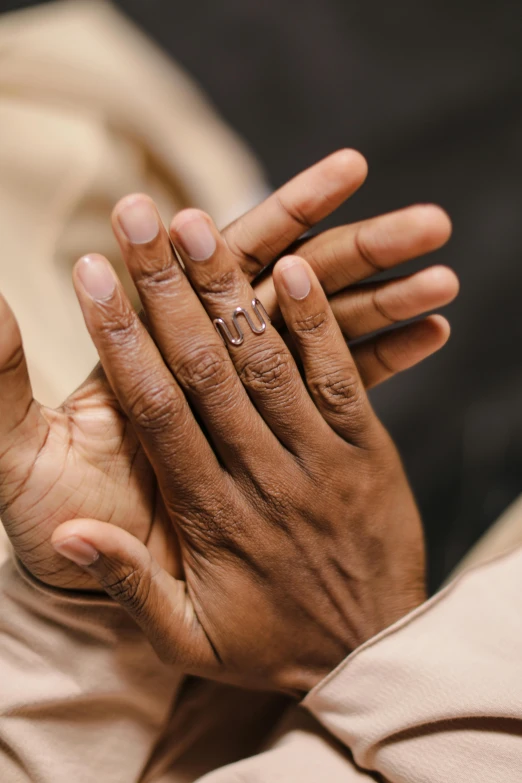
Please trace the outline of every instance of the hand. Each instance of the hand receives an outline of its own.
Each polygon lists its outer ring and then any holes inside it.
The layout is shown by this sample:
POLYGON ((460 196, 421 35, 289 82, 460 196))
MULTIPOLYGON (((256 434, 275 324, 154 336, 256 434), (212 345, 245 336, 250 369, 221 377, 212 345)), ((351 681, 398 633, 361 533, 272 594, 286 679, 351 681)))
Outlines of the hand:
MULTIPOLYGON (((0 299, 1 348, 0 363, 0 514, 19 557, 36 577, 54 586, 75 589, 97 589, 98 585, 86 573, 57 557, 49 542, 52 533, 59 523, 77 516, 99 516, 133 533, 140 541, 146 541, 159 562, 171 573, 178 574, 179 559, 152 469, 100 367, 56 411, 41 407, 33 398, 18 327, 6 303, 0 299)), ((440 247, 451 233, 448 217, 437 207, 414 207, 357 224, 333 229, 302 243, 299 250, 309 261, 331 295, 333 309, 348 340, 445 304, 455 296, 458 286, 453 272, 438 266, 401 280, 343 292, 346 285, 366 279, 377 267, 390 268, 404 260, 440 247)), ((354 192, 364 179, 367 165, 358 153, 342 150, 299 175, 256 208, 224 230, 223 235, 243 270, 252 278, 299 237, 305 227, 322 219, 354 192)), ((441 317, 431 316, 424 320, 361 342, 353 353, 365 385, 372 385, 415 363, 443 345, 448 335, 448 325, 441 317)), ((122 201, 113 214, 113 224, 128 265, 148 245, 132 244, 121 229, 124 208, 137 204, 137 198, 122 201)), ((270 277, 259 283, 259 294, 273 316, 276 297, 270 277)), ((165 230, 150 246, 168 265, 173 259, 165 230)))
POLYGON ((55 550, 87 570, 137 620, 162 658, 190 673, 247 686, 282 690, 302 695, 316 684, 350 652, 424 600, 424 554, 419 515, 393 443, 371 409, 354 362, 319 281, 308 264, 294 255, 278 262, 272 275, 284 320, 302 363, 308 391, 283 339, 271 325, 257 335, 238 317, 245 339, 227 350, 210 321, 221 317, 232 332, 231 314, 240 306, 250 313, 254 292, 209 217, 190 209, 175 218, 171 232, 190 281, 175 262, 167 264, 152 245, 131 256, 129 267, 143 304, 150 334, 134 312, 109 263, 100 256, 81 260, 75 271, 75 285, 87 325, 108 378, 153 467, 170 523, 178 536, 183 579, 175 579, 152 558, 149 549, 135 537, 111 524, 84 519, 65 523, 53 533, 55 550))

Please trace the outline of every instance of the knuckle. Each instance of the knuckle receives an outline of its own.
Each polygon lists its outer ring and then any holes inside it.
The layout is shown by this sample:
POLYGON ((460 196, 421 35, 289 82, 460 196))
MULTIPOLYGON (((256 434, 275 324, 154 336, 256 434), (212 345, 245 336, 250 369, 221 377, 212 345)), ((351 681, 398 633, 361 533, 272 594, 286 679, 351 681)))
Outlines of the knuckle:
POLYGON ((160 259, 150 260, 147 265, 143 265, 140 269, 137 284, 140 291, 147 293, 152 289, 156 295, 161 292, 164 288, 169 288, 181 279, 179 268, 174 264, 170 260, 162 263, 160 259))
POLYGON ((329 321, 327 312, 323 310, 317 313, 312 314, 303 318, 296 319, 294 322, 294 330, 298 338, 303 339, 316 338, 326 332, 329 326, 329 321))
POLYGON ((253 390, 258 391, 273 390, 279 388, 289 380, 290 356, 281 350, 272 348, 260 350, 249 358, 248 362, 243 365, 239 370, 239 376, 244 385, 253 390))
MULTIPOLYGON (((244 525, 244 518, 236 512, 225 502, 216 501, 214 497, 194 497, 190 497, 190 512, 184 516, 184 531, 190 538, 192 554, 196 556, 198 552, 206 558, 216 555, 221 558, 225 547, 228 551, 238 545, 244 525)), ((179 501, 175 507, 166 500, 169 510, 175 520, 179 514, 179 501)))
POLYGON ((100 303, 101 319, 97 331, 100 337, 106 342, 118 345, 124 345, 127 347, 136 342, 139 334, 137 316, 131 308, 126 306, 122 307, 114 307, 112 304, 100 303))
POLYGON ((198 396, 219 392, 222 388, 227 388, 233 376, 231 370, 229 356, 211 349, 199 349, 191 354, 190 361, 178 369, 177 376, 183 388, 198 396))
POLYGON ((232 300, 237 292, 239 283, 238 270, 234 268, 226 270, 208 279, 198 283, 198 293, 208 301, 222 301, 223 299, 232 300))
POLYGON ((345 372, 326 375, 309 381, 310 391, 318 398, 325 409, 335 414, 342 415, 360 404, 361 400, 361 393, 360 382, 355 372, 345 372))
POLYGON ((151 385, 142 378, 136 386, 136 391, 129 395, 129 407, 135 424, 142 430, 151 432, 163 430, 181 414, 182 404, 170 389, 158 384, 151 385))
POLYGON ((123 604, 128 608, 134 617, 141 615, 148 602, 151 587, 152 575, 148 569, 143 570, 136 567, 128 568, 114 568, 103 578, 103 585, 107 591, 114 599, 123 604))

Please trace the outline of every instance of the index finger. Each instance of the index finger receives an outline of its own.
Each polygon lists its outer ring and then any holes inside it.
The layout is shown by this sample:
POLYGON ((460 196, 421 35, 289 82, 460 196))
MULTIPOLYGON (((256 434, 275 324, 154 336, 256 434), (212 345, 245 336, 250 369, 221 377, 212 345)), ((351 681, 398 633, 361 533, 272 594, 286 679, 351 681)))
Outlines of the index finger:
POLYGON ((222 235, 243 271, 251 280, 314 225, 332 213, 362 185, 367 175, 367 164, 365 158, 357 151, 350 149, 342 149, 330 155, 299 174, 277 190, 263 202, 224 229, 222 235))

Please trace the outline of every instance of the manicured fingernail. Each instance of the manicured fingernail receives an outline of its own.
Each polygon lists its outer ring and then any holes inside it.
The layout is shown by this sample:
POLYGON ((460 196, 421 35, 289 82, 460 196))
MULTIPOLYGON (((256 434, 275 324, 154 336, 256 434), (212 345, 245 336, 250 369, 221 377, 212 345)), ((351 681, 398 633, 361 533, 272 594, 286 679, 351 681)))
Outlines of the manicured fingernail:
POLYGON ((113 293, 116 287, 116 281, 115 276, 110 266, 106 260, 100 256, 93 255, 83 257, 79 262, 77 266, 77 273, 83 286, 88 294, 95 300, 104 300, 110 297, 113 293))
POLYGON ((304 300, 311 290, 311 283, 307 268, 304 263, 298 260, 292 260, 283 263, 280 268, 283 281, 289 295, 296 300, 304 300))
POLYGON ((157 237, 160 227, 156 211, 151 203, 148 199, 136 197, 123 203, 117 216, 120 224, 129 241, 135 244, 144 244, 150 242, 157 237))
POLYGON ((176 232, 183 249, 193 261, 204 261, 210 258, 216 250, 216 241, 209 225, 205 219, 201 216, 196 214, 196 216, 190 218, 176 226, 176 232))
POLYGON ((53 544, 54 549, 61 555, 82 567, 91 566, 99 557, 99 553, 92 545, 75 536, 53 544))

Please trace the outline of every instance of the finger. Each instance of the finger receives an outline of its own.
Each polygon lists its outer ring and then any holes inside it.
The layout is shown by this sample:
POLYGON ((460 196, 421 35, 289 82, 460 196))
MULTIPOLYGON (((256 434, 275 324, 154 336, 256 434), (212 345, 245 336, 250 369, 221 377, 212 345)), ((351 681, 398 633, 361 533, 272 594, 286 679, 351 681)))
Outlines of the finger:
POLYGON ((294 360, 284 341, 268 321, 259 306, 254 303, 254 291, 208 215, 197 210, 185 210, 174 218, 171 228, 171 237, 182 256, 190 281, 211 319, 216 320, 238 375, 263 419, 277 438, 292 452, 298 451, 301 443, 310 441, 315 434, 311 422, 320 420, 305 388, 294 360))
POLYGON ((324 420, 344 439, 357 445, 368 445, 376 430, 374 417, 355 363, 340 329, 334 317, 325 294, 315 274, 307 262, 296 256, 289 256, 276 263, 273 274, 275 287, 282 314, 291 337, 294 341, 302 363, 308 389, 324 420))
POLYGON ((53 533, 51 543, 59 554, 86 570, 115 601, 122 606, 141 628, 162 660, 186 669, 188 663, 195 670, 215 661, 211 648, 198 622, 184 583, 173 578, 152 558, 145 545, 125 530, 110 524, 88 519, 78 520, 63 523, 53 533))
POLYGON ((4 298, 0 296, 0 505, 0 512, 10 533, 15 532, 11 527, 14 518, 7 514, 25 486, 39 454, 45 445, 49 432, 49 423, 42 414, 40 407, 33 397, 20 331, 14 315, 4 298))
POLYGON ((445 306, 457 296, 459 289, 459 280, 451 269, 441 266, 434 266, 407 277, 376 284, 369 284, 334 296, 329 303, 346 339, 352 340, 417 317, 429 311, 445 306))
POLYGON ((251 280, 268 264, 272 262, 306 231, 335 210, 361 186, 367 176, 367 165, 363 156, 355 150, 343 149, 332 154, 298 175, 277 190, 262 203, 227 227, 223 232, 225 240, 240 266, 251 280))
POLYGON ((33 409, 35 405, 19 328, 13 313, 5 299, 0 295, 0 437, 5 438, 16 431, 16 438, 23 436, 22 429, 29 435, 32 424, 33 409))
POLYGON ((101 256, 91 255, 80 260, 74 269, 73 280, 88 330, 98 351, 106 375, 146 452, 168 503, 172 501, 173 494, 190 502, 199 497, 204 487, 219 481, 220 469, 216 458, 195 420, 183 393, 166 367, 155 345, 131 305, 119 281, 107 260, 101 256))
POLYGON ((423 320, 407 325, 370 339, 352 347, 352 353, 365 387, 368 389, 381 383, 396 374, 412 367, 442 348, 448 341, 450 334, 450 326, 447 320, 439 315, 432 315, 423 320))
POLYGON ((262 446, 273 438, 266 425, 258 415, 238 377, 226 348, 173 253, 171 242, 152 200, 145 195, 137 194, 123 199, 113 211, 113 226, 126 264, 138 291, 143 305, 148 327, 166 363, 192 405, 199 413, 215 448, 226 466, 231 468, 233 455, 236 467, 247 467, 251 458, 251 448, 245 442, 247 435, 262 446))
MULTIPOLYGON (((451 234, 451 222, 444 210, 434 205, 417 205, 354 224, 337 227, 302 242, 297 247, 296 252, 310 264, 327 293, 334 294, 379 272, 391 269, 404 262, 438 249, 447 242, 451 234)), ((272 278, 268 277, 259 282, 258 293, 269 308, 275 308, 276 299, 272 278)))

